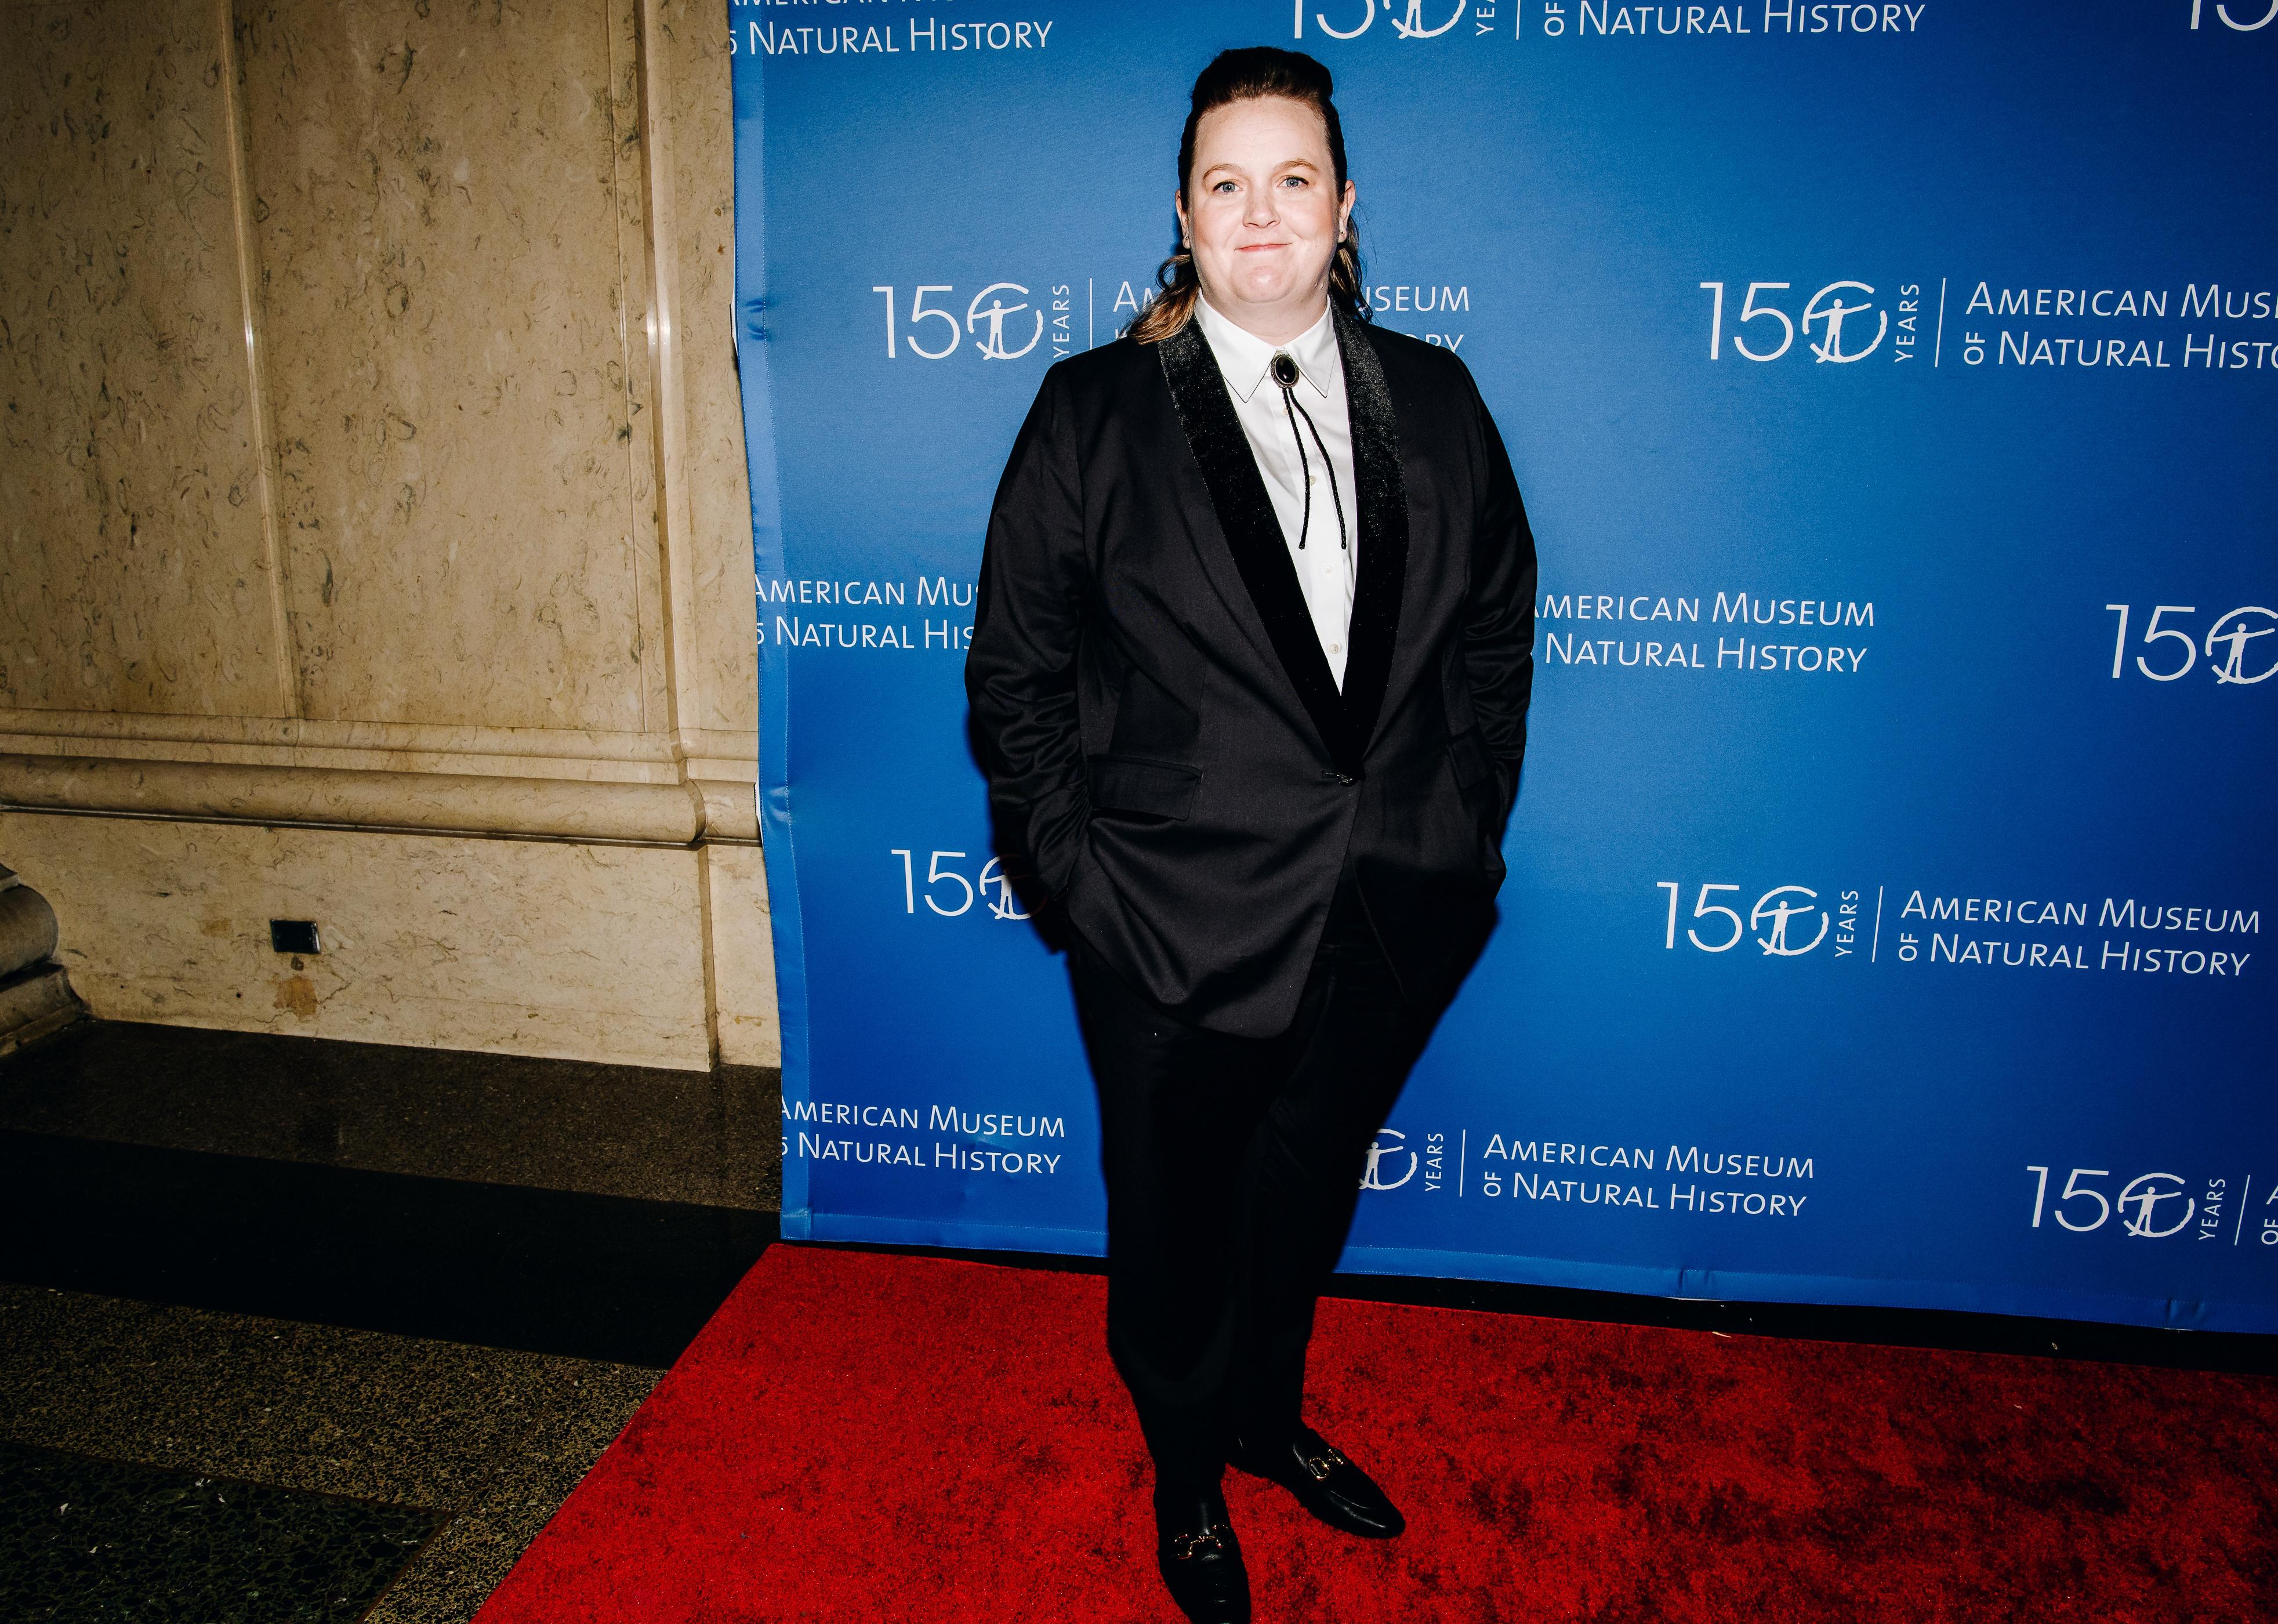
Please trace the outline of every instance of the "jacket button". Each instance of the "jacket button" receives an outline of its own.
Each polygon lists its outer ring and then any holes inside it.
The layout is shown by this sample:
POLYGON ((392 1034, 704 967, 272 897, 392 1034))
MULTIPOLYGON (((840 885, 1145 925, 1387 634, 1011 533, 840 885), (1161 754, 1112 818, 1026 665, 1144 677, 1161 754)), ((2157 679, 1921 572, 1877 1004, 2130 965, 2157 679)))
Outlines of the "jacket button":
POLYGON ((1325 781, 1348 785, 1357 782, 1356 776, 1331 769, 1322 774, 1325 781))

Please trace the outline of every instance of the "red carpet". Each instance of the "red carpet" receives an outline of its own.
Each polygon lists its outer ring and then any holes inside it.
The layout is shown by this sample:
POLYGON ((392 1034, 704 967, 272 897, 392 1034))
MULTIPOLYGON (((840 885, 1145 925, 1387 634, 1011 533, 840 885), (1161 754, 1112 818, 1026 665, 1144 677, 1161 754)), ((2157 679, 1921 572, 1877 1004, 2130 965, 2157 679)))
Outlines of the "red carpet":
MULTIPOLYGON (((1280 1491, 1230 1474, 1227 1490, 1265 1620, 1665 1621, 2068 1620, 2114 1624, 2278 1619, 2278 1382, 2262 1378, 1713 1335, 1337 1301, 1324 1304, 1315 1349, 1312 1420, 1376 1472, 1410 1517, 1410 1533, 1387 1545, 1348 1540, 1309 1521, 1280 1491)), ((1104 1283, 1083 1275, 777 1245, 768 1251, 479 1614, 480 1624, 780 1620, 1175 1620, 1156 1583, 1141 1443, 1101 1344, 1104 1283)))

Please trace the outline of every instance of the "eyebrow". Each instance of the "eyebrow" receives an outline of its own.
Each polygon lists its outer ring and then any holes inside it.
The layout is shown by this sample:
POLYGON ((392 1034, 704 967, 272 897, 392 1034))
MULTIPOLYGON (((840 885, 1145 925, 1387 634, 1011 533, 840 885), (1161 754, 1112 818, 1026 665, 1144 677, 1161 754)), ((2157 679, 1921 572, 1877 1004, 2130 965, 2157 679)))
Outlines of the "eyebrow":
MULTIPOLYGON (((1303 169, 1318 174, 1321 170, 1310 160, 1299 157, 1287 160, 1274 166, 1269 172, 1280 172, 1296 169, 1303 169)), ((1240 166, 1230 162, 1223 161, 1206 167, 1202 172, 1201 179, 1205 180, 1222 171, 1227 171, 1238 175, 1247 173, 1240 166)))

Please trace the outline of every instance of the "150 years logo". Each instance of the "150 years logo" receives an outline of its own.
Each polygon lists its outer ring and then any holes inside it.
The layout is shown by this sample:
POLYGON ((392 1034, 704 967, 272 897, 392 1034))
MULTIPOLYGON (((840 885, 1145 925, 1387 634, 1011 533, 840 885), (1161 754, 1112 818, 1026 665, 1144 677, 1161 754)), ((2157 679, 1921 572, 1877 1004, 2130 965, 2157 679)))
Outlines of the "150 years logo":
POLYGON ((905 914, 916 915, 921 900, 934 915, 951 919, 972 914, 977 903, 998 921, 1026 921, 1030 915, 1021 908, 1015 885, 1021 876, 1005 873, 1000 858, 991 857, 981 867, 976 878, 967 878, 957 865, 944 863, 944 858, 966 862, 969 854, 960 850, 933 849, 921 883, 916 873, 913 848, 890 848, 888 855, 898 859, 905 914))
MULTIPOLYGON (((2251 21, 2244 21, 2233 17, 2228 8, 2227 0, 2220 0, 2212 9, 2215 17, 2230 30, 2243 33, 2258 31, 2278 19, 2278 0, 2270 0, 2267 8, 2260 18, 2251 21)), ((2191 0, 2190 27, 2194 30, 2201 29, 2205 0, 2191 0)), ((2251 0, 2243 9, 2251 11, 2251 0)))
POLYGON ((2197 669, 2203 655, 2217 685, 2254 686, 2278 673, 2278 643, 2258 643, 2278 631, 2278 611, 2257 605, 2242 605, 2214 617, 2203 637, 2180 622, 2200 612, 2196 607, 2156 603, 2144 622, 2139 650, 2130 663, 2129 633, 2135 606, 2116 602, 2104 607, 2117 617, 2111 675, 2117 681, 2132 670, 2143 677, 2161 684, 2177 682, 2197 669))
POLYGON ((1892 334, 1894 311, 1877 303, 1875 286, 1846 278, 1822 286, 1792 317, 1786 301, 1771 295, 1793 293, 1790 281, 1751 280, 1728 327, 1725 281, 1704 280, 1698 287, 1711 294, 1708 359, 1720 361, 1726 348, 1746 360, 1766 364, 1787 356, 1800 341, 1817 364, 1857 364, 1882 350, 1896 362, 1913 359, 1922 310, 1922 286, 1911 282, 1900 286, 1896 310, 1898 333, 1887 352, 1883 346, 1892 334))
POLYGON ((1389 1191, 1403 1187, 1416 1175, 1418 1164, 1418 1152, 1406 1146, 1404 1132, 1387 1128, 1380 1130, 1369 1146, 1360 1187, 1365 1190, 1389 1191), (1403 1153, 1406 1161, 1403 1168, 1400 1162, 1403 1153))
MULTIPOLYGON (((2164 1238, 2180 1232, 2196 1213, 2196 1199, 2184 1193, 2186 1182, 2181 1176, 2166 1172, 2144 1173, 2129 1181, 2114 1199, 2092 1184, 2083 1185, 2083 1179, 2098 1180, 2112 1176, 2106 1169, 2075 1168, 2072 1170, 2051 1214, 2060 1227, 2075 1233, 2093 1232, 2119 1214, 2134 1215, 2123 1217, 2122 1229, 2136 1238, 2164 1238), (2179 1199, 2182 1208, 2170 1223, 2159 1211, 2161 1202, 2179 1199), (2076 1219, 2067 1210, 2076 1199, 2093 1204, 2077 1210, 2076 1219)), ((2025 1170, 2037 1176, 2031 1227, 2040 1228, 2047 1203, 2048 1167, 2035 1164, 2025 1170)))
POLYGON ((884 297, 887 358, 898 359, 903 351, 931 362, 948 358, 969 337, 982 359, 1002 361, 1020 359, 1036 349, 1044 338, 1048 314, 1058 335, 1070 333, 1073 312, 1072 284, 1054 285, 1048 298, 1032 305, 1030 287, 1013 281, 995 281, 982 288, 967 303, 961 325, 955 310, 929 303, 929 295, 956 295, 952 284, 919 285, 913 289, 906 324, 897 319, 898 287, 892 285, 874 285, 869 290, 884 297), (925 325, 939 321, 939 328, 925 325))
MULTIPOLYGON (((1428 6, 1426 0, 1404 0, 1404 9, 1389 21, 1394 32, 1403 39, 1433 39, 1450 32, 1465 14, 1469 0, 1456 0, 1444 20, 1434 25, 1427 20, 1427 12, 1441 11, 1444 4, 1428 6)), ((1325 14, 1315 12, 1314 24, 1324 33, 1341 41, 1356 38, 1368 31, 1376 20, 1379 0, 1357 0, 1361 11, 1357 25, 1345 30, 1334 27, 1325 14)), ((1295 37, 1303 38, 1304 21, 1304 0, 1295 0, 1295 37)), ((1387 13, 1393 12, 1395 0, 1380 0, 1387 13)), ((1483 14, 1491 20, 1494 8, 1491 4, 1482 8, 1483 14)))
MULTIPOLYGON (((2242 1246, 2255 1176, 2248 1173, 2235 1188, 2229 1176, 2191 1178, 2170 1171, 2149 1171, 2125 1177, 2115 1191, 2103 1182, 2116 1176, 2111 1170, 2077 1167, 2069 1168, 2060 1191, 2051 1191, 2052 1167, 2035 1163, 2023 1169, 2035 1178, 2030 1228, 2041 1229, 2047 1218, 2059 1229, 2078 1236, 2094 1233, 2116 1222, 2116 1232, 2132 1239, 2162 1240, 2187 1235, 2195 1240, 2242 1246)), ((2257 1237, 2260 1245, 2278 1245, 2278 1219, 2265 1218, 2257 1237)), ((2264 1197, 2265 1209, 2278 1199, 2278 1188, 2264 1197)))
POLYGON ((1737 883, 1706 883, 1700 885, 1690 915, 1680 921, 1683 882, 1662 881, 1655 887, 1668 893, 1663 949, 1676 951, 1680 926, 1692 947, 1708 954, 1724 954, 1749 942, 1765 957, 1799 958, 1832 942, 1835 957, 1846 957, 1854 951, 1861 923, 1862 892, 1858 889, 1842 889, 1823 901, 1822 890, 1796 884, 1777 885, 1764 891, 1744 915, 1735 905, 1745 897, 1744 888, 1737 883))

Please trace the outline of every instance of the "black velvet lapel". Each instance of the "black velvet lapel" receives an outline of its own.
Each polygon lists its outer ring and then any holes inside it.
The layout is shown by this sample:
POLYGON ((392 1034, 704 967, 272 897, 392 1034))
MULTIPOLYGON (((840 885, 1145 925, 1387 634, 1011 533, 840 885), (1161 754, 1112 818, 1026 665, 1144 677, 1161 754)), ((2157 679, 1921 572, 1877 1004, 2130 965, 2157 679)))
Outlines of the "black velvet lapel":
POLYGON ((1334 318, 1346 383, 1356 480, 1359 554, 1342 699, 1353 758, 1364 756, 1373 735, 1387 684, 1403 603, 1409 542, 1408 508, 1396 414, 1381 364, 1361 324, 1341 309, 1334 318))
MULTIPOLYGON (((1203 473, 1217 519, 1269 640, 1338 770, 1357 774, 1366 735, 1354 739, 1343 699, 1321 649, 1282 531, 1218 364, 1196 323, 1190 319, 1178 333, 1158 343, 1161 363, 1186 437, 1203 473)), ((1366 476, 1357 475, 1363 484, 1362 536, 1370 536, 1366 476)), ((1351 358, 1347 353, 1349 397, 1358 399, 1351 386, 1351 358)), ((1368 553, 1361 558, 1362 583, 1370 576, 1368 553)), ((1375 702, 1380 702, 1384 673, 1379 671, 1375 702)), ((1404 557, 1404 504, 1400 530, 1404 557)), ((1356 432, 1356 467, 1360 465, 1356 432)))

